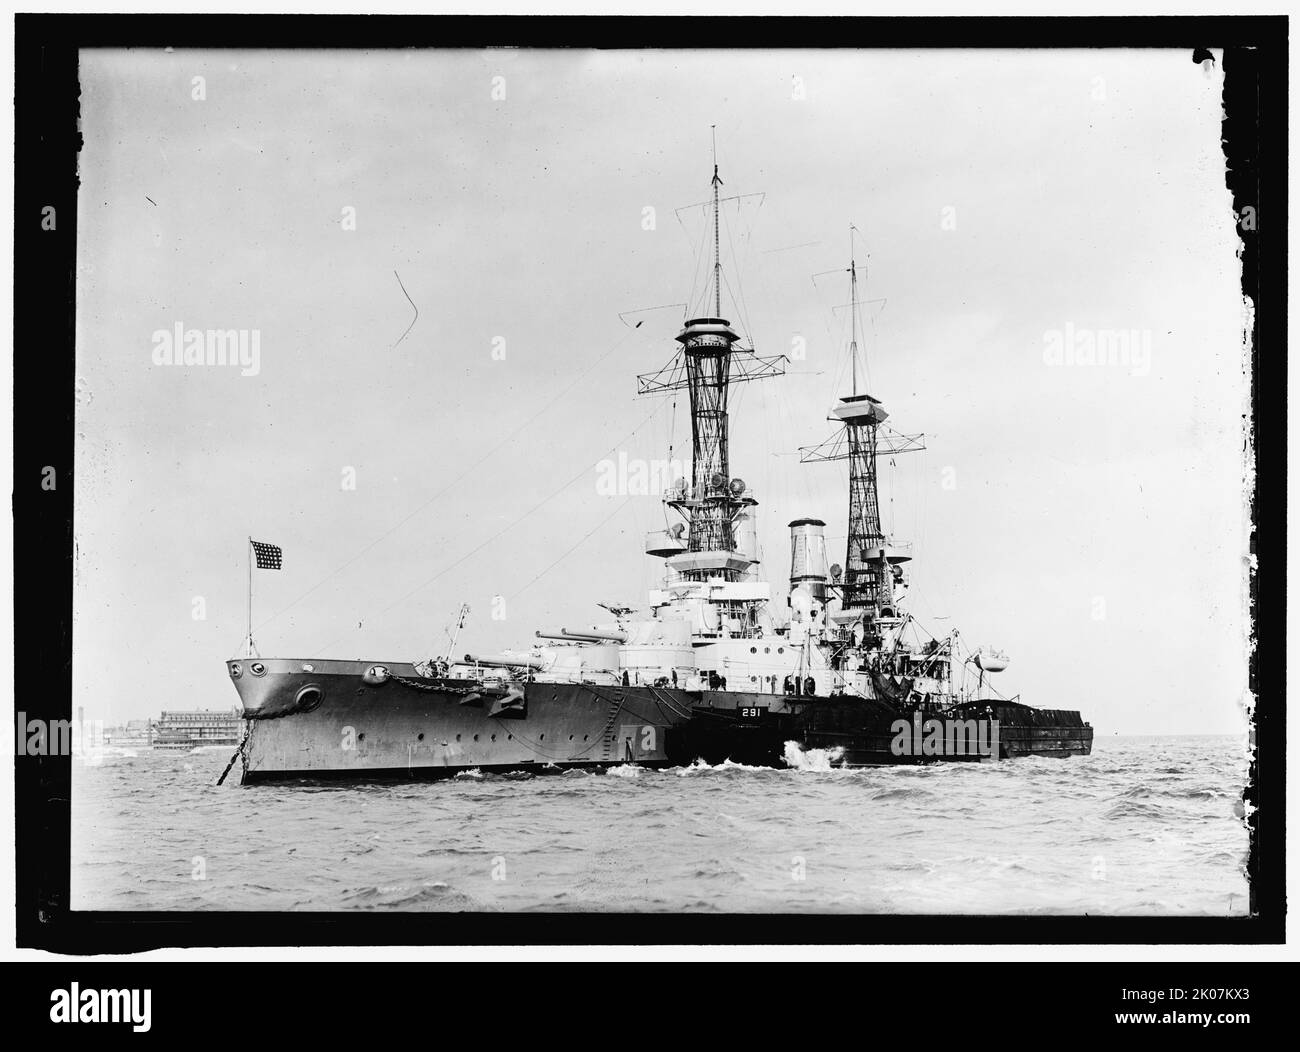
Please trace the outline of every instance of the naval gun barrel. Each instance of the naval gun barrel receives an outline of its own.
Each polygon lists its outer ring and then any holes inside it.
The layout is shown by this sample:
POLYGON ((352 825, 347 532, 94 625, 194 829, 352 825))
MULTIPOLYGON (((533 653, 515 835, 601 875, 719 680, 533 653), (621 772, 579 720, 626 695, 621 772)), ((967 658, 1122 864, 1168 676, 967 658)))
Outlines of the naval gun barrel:
POLYGON ((516 668, 526 668, 538 671, 545 669, 545 664, 541 659, 526 657, 515 657, 506 655, 480 654, 466 653, 464 659, 466 664, 473 664, 491 667, 516 668))
POLYGON ((538 630, 535 634, 539 638, 590 643, 626 643, 627 637, 626 633, 612 632, 603 632, 595 630, 579 632, 571 632, 565 628, 561 628, 559 632, 538 630))

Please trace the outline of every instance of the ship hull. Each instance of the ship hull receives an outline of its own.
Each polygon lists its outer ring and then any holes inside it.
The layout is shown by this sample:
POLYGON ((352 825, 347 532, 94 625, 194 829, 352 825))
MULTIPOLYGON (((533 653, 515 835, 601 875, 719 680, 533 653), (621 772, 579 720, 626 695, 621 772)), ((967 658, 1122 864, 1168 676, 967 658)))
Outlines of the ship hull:
POLYGON ((554 773, 568 769, 600 770, 623 763, 660 767, 730 761, 757 766, 787 766, 787 744, 830 751, 837 766, 890 765, 948 759, 969 761, 1036 754, 1063 756, 1089 753, 1092 731, 1073 713, 1054 712, 1035 723, 1032 715, 1049 711, 1019 706, 1000 712, 1003 745, 996 756, 899 755, 894 747, 899 710, 881 699, 804 697, 721 691, 690 691, 641 686, 532 682, 514 688, 486 686, 474 680, 425 678, 407 664, 268 659, 229 663, 244 706, 246 737, 241 750, 243 783, 294 780, 433 780, 469 771, 554 773), (377 666, 386 677, 376 682, 377 666))
POLYGON ((572 767, 597 769, 619 763, 670 764, 664 732, 691 717, 689 707, 658 688, 535 682, 518 691, 490 688, 471 680, 423 678, 412 666, 394 662, 381 665, 390 675, 382 684, 365 681, 372 662, 262 660, 256 663, 266 671, 253 677, 248 661, 235 682, 244 703, 248 731, 243 753, 245 783, 297 778, 348 779, 433 779, 467 771, 557 770, 572 767))
POLYGON ((918 719, 997 720, 997 742, 988 735, 987 750, 957 747, 931 753, 923 748, 900 750, 899 727, 918 717, 882 700, 840 696, 804 698, 706 691, 693 706, 693 722, 679 727, 669 736, 670 750, 678 758, 688 757, 716 764, 726 759, 755 766, 787 766, 787 743, 794 742, 804 754, 813 749, 826 751, 838 767, 893 766, 937 762, 977 762, 1033 756, 1065 757, 1090 755, 1094 732, 1077 711, 1038 709, 1012 702, 975 703, 926 714, 918 719))

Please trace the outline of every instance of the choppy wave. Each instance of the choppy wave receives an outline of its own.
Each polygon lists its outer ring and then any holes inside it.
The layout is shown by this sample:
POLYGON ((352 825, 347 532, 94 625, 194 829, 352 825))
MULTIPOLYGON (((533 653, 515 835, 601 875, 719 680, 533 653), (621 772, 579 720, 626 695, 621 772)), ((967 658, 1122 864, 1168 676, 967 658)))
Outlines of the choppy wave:
POLYGON ((214 910, 515 911, 550 910, 748 912, 1039 913, 1244 915, 1250 902, 1243 866, 1248 847, 1241 793, 1248 762, 1239 741, 1230 738, 1106 739, 1086 758, 848 769, 833 751, 787 749, 785 770, 698 762, 664 772, 621 763, 602 775, 583 770, 522 779, 467 770, 449 781, 395 785, 214 785, 230 754, 224 746, 188 753, 118 748, 100 764, 73 764, 72 902, 76 909, 214 910), (193 879, 194 857, 205 859, 207 880, 193 879))
POLYGON ((784 761, 791 769, 819 772, 829 772, 834 764, 838 766, 841 762, 845 751, 841 746, 829 749, 817 749, 803 750, 796 741, 786 741, 784 747, 784 761))
POLYGON ((138 757, 139 753, 135 748, 122 746, 104 745, 85 748, 77 758, 88 764, 93 764, 108 759, 133 759, 138 757))
POLYGON ((1132 800, 1124 800, 1104 811, 1104 817, 1111 820, 1145 819, 1155 821, 1161 821, 1173 817, 1174 813, 1169 807, 1157 803, 1132 800))
POLYGON ((872 799, 879 800, 918 800, 933 799, 937 796, 933 791, 920 787, 892 787, 875 791, 872 795, 872 799))
POLYGON ((458 891, 442 881, 433 880, 414 885, 400 884, 385 886, 369 886, 345 892, 340 908, 351 909, 376 909, 410 911, 461 911, 477 909, 478 904, 473 897, 458 891))
POLYGON ((716 765, 711 765, 698 757, 692 764, 686 767, 673 769, 675 774, 681 777, 704 774, 726 774, 746 772, 758 775, 771 776, 774 772, 773 768, 753 766, 727 759, 716 765))

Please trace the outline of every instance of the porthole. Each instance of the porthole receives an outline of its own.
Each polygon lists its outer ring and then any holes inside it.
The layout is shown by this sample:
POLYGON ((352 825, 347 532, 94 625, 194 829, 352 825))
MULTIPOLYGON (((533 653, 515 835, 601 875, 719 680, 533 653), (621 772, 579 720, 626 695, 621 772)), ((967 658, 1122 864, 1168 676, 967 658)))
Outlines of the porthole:
POLYGON ((584 742, 588 740, 588 735, 584 735, 583 738, 584 742))
POLYGON ((423 741, 425 737, 424 733, 422 732, 417 735, 417 740, 419 741, 423 741))
POLYGON ((478 740, 479 742, 479 735, 474 733, 473 737, 473 741, 477 742, 478 740))
POLYGON ((764 653, 766 654, 770 654, 770 647, 765 647, 764 649, 764 653))
POLYGON ((569 739, 571 742, 574 738, 574 735, 570 734, 572 735, 569 735, 569 739))
POLYGON ((461 734, 457 734, 455 737, 455 741, 459 742, 463 739, 462 738, 461 734))
POLYGON ((497 735, 493 734, 490 736, 490 740, 494 742, 496 741, 496 736, 497 735))
POLYGON ((782 647, 778 647, 778 654, 783 654, 784 652, 784 648, 782 647))
POLYGON ((310 712, 319 707, 324 698, 323 690, 317 685, 311 684, 303 687, 297 692, 295 700, 295 711, 302 712, 310 712))
POLYGON ((362 732, 357 735, 357 739, 359 742, 365 740, 365 734, 366 733, 362 732))
POLYGON ((242 673, 242 666, 238 663, 232 663, 230 666, 230 674, 232 678, 239 678, 242 673))
POLYGON ((750 649, 750 653, 752 654, 756 654, 757 652, 757 648, 752 646, 750 649))
POLYGON ((543 733, 539 735, 539 741, 544 739, 545 735, 543 733))
POLYGON ((263 676, 266 671, 266 666, 260 662, 254 662, 249 667, 252 674, 256 676, 263 676))
POLYGON ((513 740, 513 736, 512 734, 508 734, 507 736, 507 740, 513 740))

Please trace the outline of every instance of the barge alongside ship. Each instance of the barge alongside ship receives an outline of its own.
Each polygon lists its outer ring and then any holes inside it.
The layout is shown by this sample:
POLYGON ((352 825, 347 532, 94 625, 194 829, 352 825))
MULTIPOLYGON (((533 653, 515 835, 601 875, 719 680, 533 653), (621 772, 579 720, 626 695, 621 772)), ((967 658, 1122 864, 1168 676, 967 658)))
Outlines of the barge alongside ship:
MULTIPOLYGON (((419 662, 260 657, 251 651, 226 665, 243 707, 242 780, 432 778, 468 771, 599 769, 625 762, 658 767, 729 761, 779 767, 816 748, 844 766, 1089 754, 1094 732, 1077 711, 1034 708, 992 693, 986 678, 1006 667, 1004 656, 982 648, 969 652, 957 630, 939 638, 924 633, 904 608, 910 547, 895 542, 880 525, 877 458, 923 448, 923 436, 894 432, 880 400, 858 389, 858 267, 850 257, 852 389, 830 411, 837 430, 825 443, 801 451, 805 462, 846 459, 850 471, 845 565, 828 565, 823 521, 808 517, 792 521, 789 587, 778 598, 760 575, 755 523, 758 501, 750 486, 731 472, 728 445, 728 393, 735 384, 781 377, 786 359, 756 355, 721 312, 722 265, 716 236, 709 313, 685 320, 673 359, 661 371, 638 378, 640 394, 689 393, 692 428, 692 468, 663 501, 676 524, 646 537, 645 554, 665 562, 664 580, 642 607, 608 605, 603 623, 537 632, 533 645, 499 654, 468 654, 419 662)), ((711 221, 717 233, 720 181, 714 166, 711 221)))

